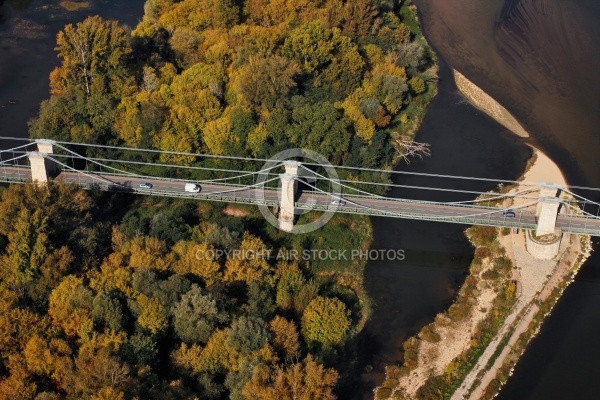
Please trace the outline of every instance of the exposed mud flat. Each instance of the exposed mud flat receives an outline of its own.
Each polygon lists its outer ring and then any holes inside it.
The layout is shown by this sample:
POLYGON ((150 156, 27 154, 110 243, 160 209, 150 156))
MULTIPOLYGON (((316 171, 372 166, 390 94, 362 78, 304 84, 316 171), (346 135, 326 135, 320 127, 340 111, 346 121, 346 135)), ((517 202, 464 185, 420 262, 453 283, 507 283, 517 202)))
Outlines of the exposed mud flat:
POLYGON ((600 124, 600 79, 597 72, 600 68, 600 27, 597 22, 600 15, 600 2, 593 0, 568 1, 552 0, 463 0, 446 1, 430 0, 414 0, 420 8, 429 40, 454 69, 461 71, 466 77, 502 104, 519 120, 541 148, 564 169, 570 184, 600 186, 600 163, 595 150, 600 143, 597 128, 600 124))

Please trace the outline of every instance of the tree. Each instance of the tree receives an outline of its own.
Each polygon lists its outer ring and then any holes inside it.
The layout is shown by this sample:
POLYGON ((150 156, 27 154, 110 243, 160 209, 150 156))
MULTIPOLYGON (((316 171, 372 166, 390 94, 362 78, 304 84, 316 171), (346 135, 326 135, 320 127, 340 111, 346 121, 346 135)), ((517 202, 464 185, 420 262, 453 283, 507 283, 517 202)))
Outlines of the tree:
POLYGON ((281 50, 283 55, 288 58, 296 61, 304 73, 313 74, 316 70, 320 69, 331 60, 339 40, 339 30, 329 30, 324 28, 319 20, 300 25, 292 31, 286 39, 281 50))
POLYGON ((251 360, 243 360, 238 371, 229 373, 226 378, 225 385, 229 390, 229 400, 245 400, 242 391, 247 382, 251 380, 253 375, 253 372, 256 366, 261 364, 259 360, 255 359, 251 360))
POLYGON ((58 390, 63 390, 72 385, 73 375, 73 362, 71 358, 72 352, 68 342, 55 338, 48 341, 38 335, 34 335, 27 343, 23 351, 28 370, 38 375, 51 379, 58 390))
POLYGON ((95 322, 106 328, 114 331, 118 331, 122 330, 124 321, 124 315, 121 303, 118 297, 108 294, 104 292, 100 292, 93 300, 92 313, 91 315, 95 322))
POLYGON ((67 336, 84 338, 92 332, 93 328, 93 322, 90 316, 91 312, 89 308, 81 307, 82 303, 77 301, 77 295, 83 287, 83 279, 70 275, 65 277, 57 287, 52 292, 50 296, 48 314, 52 317, 54 324, 60 326, 67 336))
POLYGON ((195 0, 183 0, 175 4, 167 9, 163 9, 164 14, 159 18, 159 24, 166 27, 170 26, 175 27, 183 26, 193 30, 200 31, 210 27, 215 28, 225 28, 229 27, 237 22, 239 17, 239 10, 235 1, 229 0, 206 0, 199 2, 195 0))
POLYGON ((229 338, 231 330, 226 328, 225 330, 217 330, 211 337, 206 345, 202 350, 200 356, 193 365, 194 372, 199 373, 205 372, 210 373, 227 372, 239 368, 241 356, 230 344, 229 338))
POLYGON ((277 284, 276 299, 277 305, 283 309, 292 309, 294 306, 294 300, 302 288, 306 283, 306 279, 297 264, 282 264, 284 263, 278 265, 277 275, 279 276, 279 280, 277 284))
POLYGON ((289 11, 286 6, 286 0, 249 0, 244 3, 246 13, 251 21, 260 26, 265 27, 273 26, 281 23, 292 17, 289 15, 289 11))
POLYGON ((273 337, 272 342, 275 348, 282 352, 288 359, 298 354, 299 348, 299 338, 297 328, 294 322, 286 319, 278 315, 270 323, 269 327, 273 337))
POLYGON ((352 1, 346 2, 344 11, 345 11, 344 25, 343 28, 344 33, 351 37, 362 38, 366 37, 373 26, 373 20, 378 16, 378 10, 373 0, 356 0, 352 1))
POLYGON ((397 132, 392 132, 392 136, 394 140, 394 145, 400 153, 400 157, 409 165, 411 157, 417 157, 421 159, 431 154, 430 149, 430 145, 426 143, 417 142, 406 136, 401 135, 397 132))
POLYGON ((300 363, 296 363, 287 368, 276 367, 274 371, 264 365, 258 365, 253 372, 252 379, 244 386, 242 393, 245 400, 268 400, 291 399, 316 400, 335 400, 333 390, 338 378, 338 374, 334 369, 326 368, 319 364, 309 355, 300 363))
POLYGON ((355 92, 343 101, 342 106, 345 114, 353 123, 356 134, 365 141, 369 142, 375 134, 376 128, 374 122, 370 120, 360 111, 359 104, 359 99, 355 92))
POLYGON ((238 256, 230 257, 226 262, 225 269, 224 281, 243 281, 249 284, 256 281, 265 281, 270 284, 273 283, 273 278, 269 274, 271 271, 271 267, 266 260, 267 248, 260 238, 247 233, 245 233, 239 249, 238 256))
POLYGON ((336 298, 327 298, 319 296, 312 300, 304 311, 301 322, 303 335, 307 341, 319 343, 327 346, 341 343, 345 338, 350 326, 350 313, 343 302, 336 298))
POLYGON ((201 277, 208 286, 211 286, 220 280, 222 277, 221 267, 218 262, 213 259, 214 249, 212 246, 206 243, 198 243, 190 241, 179 241, 173 246, 172 251, 174 253, 176 261, 174 262, 173 269, 177 274, 192 274, 201 277))
POLYGON ((74 384, 72 388, 67 388, 67 391, 78 398, 89 398, 100 392, 109 393, 118 393, 125 389, 131 384, 130 369, 127 365, 121 362, 112 354, 110 349, 106 347, 102 347, 97 350, 86 347, 82 347, 75 361, 76 371, 74 384))
POLYGON ((133 96, 122 98, 120 103, 117 108, 118 113, 115 118, 114 129, 117 134, 124 142, 126 146, 135 147, 149 147, 152 142, 152 138, 159 132, 166 117, 166 107, 161 98, 155 93, 151 93, 144 91, 137 93, 133 96))
POLYGON ((387 61, 374 67, 370 78, 363 83, 363 87, 366 94, 370 95, 378 99, 386 108, 390 114, 395 115, 402 108, 406 92, 408 91, 408 86, 406 82, 407 77, 404 68, 398 67, 387 61))
POLYGON ((247 295, 247 305, 248 315, 264 319, 268 321, 276 309, 276 305, 274 303, 272 294, 269 288, 263 287, 257 282, 253 282, 248 286, 247 295))
POLYGON ((301 25, 294 29, 286 39, 282 48, 282 55, 296 61, 304 73, 313 77, 315 86, 320 87, 327 93, 327 97, 335 101, 341 100, 359 86, 362 78, 362 71, 365 64, 358 48, 349 37, 343 35, 338 28, 327 29, 322 26, 322 22, 317 20, 301 25))
POLYGON ((137 304, 139 308, 138 322, 141 327, 153 334, 158 334, 164 332, 169 326, 167 313, 165 308, 161 302, 157 299, 142 294, 137 297, 137 304))
POLYGON ((233 132, 233 127, 228 117, 224 117, 208 122, 203 129, 203 140, 208 149, 209 153, 217 155, 221 155, 225 154, 226 149, 239 141, 238 137, 233 132))
POLYGON ((280 101, 290 95, 297 85, 295 78, 300 72, 297 64, 281 56, 274 55, 274 56, 267 58, 250 57, 247 64, 240 69, 239 74, 236 79, 236 84, 237 90, 250 105, 266 110, 274 107, 280 101))
POLYGON ((26 208, 22 208, 14 222, 13 229, 8 235, 8 244, 6 250, 6 254, 2 263, 2 269, 5 274, 4 280, 12 285, 13 289, 22 292, 22 285, 29 282, 38 275, 41 265, 49 253, 48 226, 47 219, 39 209, 31 213, 26 208))
POLYGON ((6 399, 25 400, 31 399, 35 396, 37 387, 26 368, 24 357, 19 354, 12 354, 4 361, 5 369, 11 372, 9 376, 0 378, 0 398, 6 399))
MULTIPOLYGON (((345 36, 339 35, 339 42, 337 46, 336 53, 331 62, 324 70, 315 77, 314 85, 329 93, 329 96, 332 101, 340 101, 355 90, 359 86, 362 79, 365 62, 360 53, 358 46, 345 36)), ((340 32, 335 28, 334 33, 340 32)))
POLYGON ((129 241, 125 247, 120 251, 129 258, 129 266, 135 269, 154 268, 161 270, 167 269, 168 265, 166 265, 165 260, 166 249, 164 242, 149 236, 138 236, 129 241))
POLYGON ((425 49, 419 42, 405 42, 398 45, 390 54, 395 64, 402 67, 405 67, 413 74, 422 69, 426 66, 428 61, 425 49))
POLYGON ((156 362, 156 357, 158 354, 158 350, 154 341, 150 336, 147 336, 140 333, 136 333, 129 337, 122 345, 119 352, 127 363, 133 366, 138 366, 150 364, 156 362))
POLYGON ((329 102, 322 102, 316 103, 302 102, 297 100, 292 112, 292 120, 286 131, 291 143, 299 147, 306 148, 317 151, 333 163, 342 163, 341 155, 345 153, 349 146, 351 138, 351 123, 349 119, 340 112, 329 102))
POLYGON ((230 345, 240 353, 243 355, 247 355, 262 348, 262 347, 268 343, 270 336, 266 328, 263 320, 259 318, 254 318, 242 316, 233 322, 231 326, 231 330, 229 336, 230 345))
POLYGON ((213 333, 217 325, 228 321, 228 315, 218 309, 217 304, 210 294, 203 294, 199 286, 193 284, 191 288, 187 293, 182 296, 181 301, 174 306, 172 311, 173 315, 175 332, 182 341, 190 344, 197 342, 206 343, 213 333))
POLYGON ((51 292, 60 282, 63 277, 70 271, 75 259, 73 253, 65 246, 53 250, 45 259, 40 267, 38 277, 27 285, 28 291, 28 295, 37 307, 41 310, 47 310, 49 296, 51 292))
POLYGON ((83 92, 89 97, 94 92, 113 94, 116 98, 123 93, 130 80, 127 73, 126 64, 126 59, 131 51, 127 43, 127 35, 124 29, 115 21, 106 21, 98 16, 92 16, 74 26, 70 24, 57 34, 57 50, 59 56, 63 61, 59 71, 53 73, 51 84, 52 89, 55 94, 63 94, 68 87, 74 87, 83 92))

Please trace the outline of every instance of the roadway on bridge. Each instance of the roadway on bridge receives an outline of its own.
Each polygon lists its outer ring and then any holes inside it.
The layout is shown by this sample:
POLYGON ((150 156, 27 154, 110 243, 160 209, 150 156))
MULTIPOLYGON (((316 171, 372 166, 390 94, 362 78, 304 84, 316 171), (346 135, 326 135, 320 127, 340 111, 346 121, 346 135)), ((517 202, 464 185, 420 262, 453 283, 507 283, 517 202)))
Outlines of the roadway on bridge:
MULTIPOLYGON (((496 210, 486 207, 420 202, 388 198, 368 198, 342 195, 346 203, 343 207, 330 204, 334 197, 328 194, 303 192, 297 202, 298 208, 323 211, 330 210, 345 213, 389 216, 403 218, 419 219, 468 224, 471 222, 486 225, 534 229, 536 225, 536 216, 532 211, 515 209, 515 217, 506 217, 501 209, 496 210)), ((257 201, 257 192, 255 188, 239 188, 230 185, 209 183, 200 183, 202 189, 200 193, 185 192, 185 181, 118 176, 96 173, 62 172, 54 179, 61 181, 89 186, 93 184, 106 185, 109 190, 134 192, 140 194, 218 200, 215 196, 227 197, 222 200, 244 203, 274 205, 279 203, 280 191, 273 189, 262 189, 264 202, 257 201), (152 184, 152 189, 145 189, 138 186, 144 182, 152 184)), ((557 226, 568 232, 586 230, 600 232, 600 219, 560 213, 557 219, 557 226)), ((3 166, 0 170, 0 178, 13 179, 31 179, 31 173, 28 168, 3 166)))

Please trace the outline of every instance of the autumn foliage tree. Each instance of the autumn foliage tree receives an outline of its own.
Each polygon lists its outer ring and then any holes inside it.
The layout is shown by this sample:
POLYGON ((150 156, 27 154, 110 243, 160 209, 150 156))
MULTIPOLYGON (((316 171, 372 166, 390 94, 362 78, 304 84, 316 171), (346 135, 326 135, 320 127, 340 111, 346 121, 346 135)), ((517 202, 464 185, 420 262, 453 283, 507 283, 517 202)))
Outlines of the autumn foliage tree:
POLYGON ((332 345, 341 343, 344 339, 350 326, 350 313, 343 302, 335 298, 327 298, 319 296, 309 303, 302 316, 302 333, 306 340, 319 343, 323 345, 332 345))
POLYGON ((245 400, 274 400, 299 398, 309 400, 334 400, 333 388, 337 381, 338 375, 334 370, 326 368, 314 361, 310 355, 307 358, 286 368, 278 367, 274 371, 266 366, 257 366, 254 370, 251 380, 243 387, 243 395, 245 400))
MULTIPOLYGON (((356 282, 307 262, 280 262, 268 258, 269 252, 278 248, 295 250, 328 244, 320 237, 286 238, 264 228, 251 211, 241 218, 226 216, 221 207, 180 201, 125 198, 85 191, 66 185, 26 185, 2 190, 0 208, 0 398, 47 399, 270 399, 332 399, 339 374, 350 377, 353 363, 340 350, 350 343, 352 321, 361 310, 356 282), (215 257, 215 251, 226 251, 231 256, 215 257)), ((133 31, 96 16, 66 26, 57 35, 56 50, 61 63, 50 75, 50 98, 41 104, 39 115, 29 124, 32 137, 166 150, 170 152, 129 156, 137 161, 200 167, 177 170, 171 178, 197 180, 216 177, 220 170, 241 168, 236 159, 198 159, 191 152, 266 159, 281 150, 297 146, 317 151, 334 163, 379 170, 415 153, 412 137, 435 90, 436 69, 431 51, 418 39, 406 5, 389 1, 297 0, 147 0, 142 21, 133 31)), ((390 174, 365 172, 343 178, 387 182, 390 174)), ((135 174, 154 175, 165 168, 140 165, 135 174)), ((354 224, 342 225, 343 235, 353 235, 354 224)), ((88 156, 106 155, 107 150, 87 149, 88 156)), ((116 159, 122 156, 114 149, 107 155, 116 159)))

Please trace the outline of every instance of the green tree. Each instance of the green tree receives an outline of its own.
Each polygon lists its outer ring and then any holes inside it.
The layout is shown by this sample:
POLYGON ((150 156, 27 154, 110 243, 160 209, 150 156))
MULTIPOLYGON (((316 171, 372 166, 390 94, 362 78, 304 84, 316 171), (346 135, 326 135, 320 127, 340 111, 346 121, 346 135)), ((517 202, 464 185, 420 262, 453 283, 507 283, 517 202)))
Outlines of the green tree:
POLYGON ((350 313, 343 302, 336 298, 327 298, 319 296, 311 301, 308 305, 303 314, 301 323, 302 327, 302 333, 306 340, 327 345, 339 344, 344 340, 350 326, 350 313))
POLYGON ((291 117, 292 120, 286 131, 290 141, 292 143, 299 147, 306 148, 317 151, 333 163, 342 163, 342 154, 345 154, 349 147, 351 138, 351 121, 339 111, 329 102, 312 103, 297 101, 294 105, 291 117))
POLYGON ((425 92, 427 88, 425 83, 422 78, 415 76, 410 79, 408 83, 409 83, 411 90, 416 94, 421 94, 425 92))
POLYGON ((268 343, 270 336, 266 328, 263 320, 259 318, 250 318, 243 316, 232 322, 231 329, 229 336, 230 345, 244 356, 258 350, 268 343))
POLYGON ((229 0, 207 0, 199 2, 195 0, 183 0, 168 8, 162 10, 164 14, 159 18, 159 22, 162 26, 169 27, 186 27, 193 30, 202 30, 210 27, 215 28, 225 28, 229 27, 237 22, 239 18, 239 10, 235 1, 229 0))
POLYGON ((48 228, 47 217, 43 217, 41 210, 35 210, 32 215, 26 208, 22 208, 14 222, 13 229, 8 235, 8 243, 1 269, 6 274, 4 278, 5 282, 10 283, 15 290, 22 290, 22 285, 31 281, 38 275, 41 266, 49 252, 48 228))
POLYGON ((206 343, 212 335, 217 325, 228 321, 228 315, 218 309, 217 304, 210 294, 203 294, 199 286, 193 284, 191 289, 183 295, 180 302, 175 305, 172 312, 173 314, 175 332, 181 340, 187 343, 192 343, 199 342, 206 343))
POLYGON ((150 336, 147 336, 140 333, 136 333, 129 337, 122 345, 120 349, 120 354, 128 364, 134 366, 149 365, 156 362, 156 357, 158 354, 158 350, 154 341, 150 336))
POLYGON ((330 30, 323 27, 320 21, 314 21, 301 25, 294 29, 286 39, 282 48, 282 55, 288 58, 296 61, 304 73, 312 74, 317 70, 321 68, 332 60, 335 50, 340 38, 339 30, 330 30))
POLYGON ((100 291, 93 301, 92 310, 92 317, 95 322, 108 329, 115 331, 119 331, 123 329, 124 317, 123 308, 118 297, 100 291))

